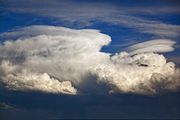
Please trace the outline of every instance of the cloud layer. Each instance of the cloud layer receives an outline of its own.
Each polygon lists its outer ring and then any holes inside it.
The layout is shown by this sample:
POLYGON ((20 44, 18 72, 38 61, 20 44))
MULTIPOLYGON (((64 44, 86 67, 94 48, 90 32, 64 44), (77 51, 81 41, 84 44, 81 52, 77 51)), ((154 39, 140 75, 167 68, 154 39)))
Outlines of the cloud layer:
POLYGON ((0 37, 6 41, 0 45, 0 77, 1 83, 5 85, 7 88, 15 90, 31 90, 55 93, 59 93, 76 94, 81 91, 81 83, 94 79, 98 82, 93 84, 107 84, 111 90, 109 92, 126 92, 144 94, 154 94, 166 90, 179 90, 180 86, 180 74, 179 69, 175 67, 174 63, 166 61, 166 58, 162 55, 158 54, 158 52, 165 52, 172 51, 175 42, 167 39, 155 40, 134 45, 129 48, 129 52, 121 52, 114 55, 100 51, 102 47, 109 44, 111 40, 110 36, 104 34, 97 30, 84 29, 80 30, 76 30, 62 27, 46 26, 31 26, 23 28, 17 30, 1 34, 0 37))

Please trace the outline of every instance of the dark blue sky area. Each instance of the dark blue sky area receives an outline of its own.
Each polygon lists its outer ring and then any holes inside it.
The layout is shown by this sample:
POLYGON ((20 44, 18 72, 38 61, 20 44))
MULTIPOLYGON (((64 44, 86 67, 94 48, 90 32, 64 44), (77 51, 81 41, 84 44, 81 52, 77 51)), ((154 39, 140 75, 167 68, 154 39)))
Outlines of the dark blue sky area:
POLYGON ((28 92, 30 93, 16 92, 5 92, 0 94, 0 95, 4 97, 0 99, 0 103, 6 101, 6 104, 13 106, 16 109, 6 109, 4 110, 0 109, 0 115, 3 120, 8 119, 22 120, 25 119, 29 120, 34 119, 62 119, 66 118, 67 119, 71 118, 82 119, 93 119, 97 118, 102 119, 176 119, 180 117, 179 111, 180 111, 179 105, 180 107, 179 101, 180 97, 179 93, 171 93, 159 95, 151 96, 147 96, 128 94, 123 94, 101 95, 83 95, 77 96, 59 95, 47 94, 28 92))

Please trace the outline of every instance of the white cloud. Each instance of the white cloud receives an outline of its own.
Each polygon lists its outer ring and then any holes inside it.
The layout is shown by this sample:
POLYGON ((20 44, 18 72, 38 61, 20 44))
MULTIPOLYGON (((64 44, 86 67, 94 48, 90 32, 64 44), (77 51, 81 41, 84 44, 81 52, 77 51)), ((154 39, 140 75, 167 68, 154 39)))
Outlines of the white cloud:
POLYGON ((172 91, 179 90, 180 86, 180 73, 179 69, 175 68, 175 64, 171 62, 167 62, 164 56, 162 55, 157 54, 153 53, 148 53, 138 54, 134 56, 130 57, 128 53, 121 53, 112 57, 111 60, 114 64, 101 66, 102 67, 97 68, 95 73, 97 77, 100 82, 105 82, 110 85, 114 88, 111 92, 116 92, 118 91, 126 93, 126 92, 142 94, 153 94, 162 92, 164 90, 168 90, 172 91))
POLYGON ((20 69, 22 70, 21 72, 17 72, 17 66, 7 61, 2 61, 0 68, 0 72, 1 72, 0 76, 1 80, 5 85, 8 89, 14 90, 18 90, 27 91, 32 90, 45 92, 56 93, 73 94, 77 94, 77 90, 73 87, 70 81, 63 81, 61 82, 55 79, 50 77, 47 73, 32 73, 28 71, 25 69, 20 69))
POLYGON ((111 56, 109 53, 101 52, 102 47, 109 44, 111 40, 110 36, 101 33, 97 30, 75 30, 63 27, 45 26, 30 26, 10 32, 4 33, 0 35, 5 41, 4 43, 0 45, 0 73, 1 82, 8 88, 16 90, 34 90, 46 92, 59 93, 77 94, 77 91, 81 93, 81 83, 92 79, 86 79, 90 77, 97 79, 97 83, 104 83, 111 87, 112 91, 121 92, 128 92, 144 94, 152 94, 160 92, 162 90, 179 90, 180 86, 180 76, 179 69, 175 67, 173 62, 167 62, 164 56, 157 53, 151 53, 154 52, 168 52, 169 50, 175 42, 168 40, 160 39, 162 40, 154 40, 147 42, 138 44, 131 47, 131 53, 121 52, 111 56), (166 47, 163 50, 158 47, 163 45, 166 47), (135 55, 131 56, 132 51, 135 51, 135 55), (135 50, 140 49, 139 53, 135 50), (151 50, 157 48, 157 50, 151 50))
POLYGON ((143 53, 150 52, 156 52, 160 53, 173 51, 174 50, 173 45, 177 42, 166 39, 157 39, 155 40, 149 40, 149 41, 136 44, 129 47, 128 50, 129 51, 131 55, 143 53))
POLYGON ((106 35, 100 33, 96 30, 74 30, 66 28, 61 27, 45 26, 31 26, 12 32, 1 34, 4 39, 9 39, 4 42, 0 47, 0 59, 2 66, 3 66, 4 62, 12 64, 10 68, 4 67, 1 67, 2 71, 11 70, 10 72, 6 72, 6 74, 1 75, 1 78, 9 88, 14 87, 13 89, 21 89, 22 84, 24 84, 23 89, 30 89, 46 91, 53 92, 66 92, 61 88, 67 85, 69 92, 74 94, 76 90, 73 90, 72 85, 63 81, 68 81, 76 85, 80 83, 83 79, 88 74, 88 70, 95 67, 99 63, 107 59, 110 55, 99 52, 102 46, 107 45, 110 41, 110 37, 106 35), (11 38, 17 38, 16 41, 12 41, 11 38), (32 85, 28 85, 30 80, 32 85), (47 78, 44 80, 40 79, 47 78), (60 82, 58 84, 57 80, 60 82), (57 84, 55 87, 54 84, 57 84), (25 73, 22 71, 26 71, 25 73), (14 81, 16 81, 14 85, 14 81))

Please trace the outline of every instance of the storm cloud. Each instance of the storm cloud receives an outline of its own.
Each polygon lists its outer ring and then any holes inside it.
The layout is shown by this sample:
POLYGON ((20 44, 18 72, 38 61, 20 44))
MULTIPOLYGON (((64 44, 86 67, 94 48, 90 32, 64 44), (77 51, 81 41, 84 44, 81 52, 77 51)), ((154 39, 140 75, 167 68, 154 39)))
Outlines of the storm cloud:
POLYGON ((128 51, 124 51, 114 54, 107 53, 101 51, 102 47, 109 44, 111 41, 111 36, 104 34, 97 30, 85 29, 78 30, 61 27, 37 25, 22 28, 12 31, 0 34, 0 36, 4 41, 0 46, 0 82, 9 89, 26 91, 31 90, 54 93, 77 94, 81 92, 81 82, 88 82, 92 78, 96 80, 96 84, 106 84, 110 89, 109 93, 116 92, 147 94, 154 94, 166 90, 175 91, 180 89, 180 72, 179 68, 176 68, 174 63, 167 61, 165 57, 159 53, 172 51, 174 50, 173 46, 175 42, 168 39, 153 40, 146 42, 137 44, 129 47, 128 51))

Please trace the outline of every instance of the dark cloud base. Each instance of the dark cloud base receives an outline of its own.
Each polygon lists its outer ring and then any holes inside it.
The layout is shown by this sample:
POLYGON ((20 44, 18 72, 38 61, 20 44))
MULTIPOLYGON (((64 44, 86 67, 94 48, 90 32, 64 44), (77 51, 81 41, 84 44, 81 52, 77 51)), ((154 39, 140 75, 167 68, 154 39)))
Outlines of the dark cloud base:
POLYGON ((104 118, 109 119, 122 118, 120 119, 127 118, 138 119, 142 118, 143 119, 148 118, 164 119, 162 118, 171 119, 175 119, 180 118, 180 92, 169 93, 158 95, 152 96, 148 96, 128 94, 122 94, 100 95, 82 95, 76 96, 48 94, 33 92, 27 94, 26 92, 17 92, 13 91, 1 90, 0 97, 1 95, 0 102, 13 105, 13 108, 9 109, 0 109, 0 116, 1 120, 11 119, 16 120, 21 120, 27 119, 25 120, 40 119, 53 119, 73 118, 82 119, 86 118, 90 119, 97 118, 104 118))

